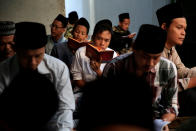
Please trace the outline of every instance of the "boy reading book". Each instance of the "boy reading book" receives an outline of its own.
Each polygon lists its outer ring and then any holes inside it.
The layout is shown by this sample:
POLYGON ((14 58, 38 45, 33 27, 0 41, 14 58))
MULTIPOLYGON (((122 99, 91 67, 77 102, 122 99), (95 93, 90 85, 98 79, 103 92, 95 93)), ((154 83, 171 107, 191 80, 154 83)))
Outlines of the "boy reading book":
MULTIPOLYGON (((95 80, 97 77, 102 75, 102 72, 104 67, 106 63, 101 63, 86 56, 87 48, 90 47, 90 43, 89 46, 85 46, 78 49, 75 54, 75 57, 72 63, 70 71, 72 76, 73 76, 73 82, 75 87, 74 89, 74 93, 76 104, 76 110, 74 113, 74 119, 77 119, 77 112, 77 108, 80 104, 80 100, 82 93, 81 87, 83 87, 86 83, 87 82, 95 80)), ((110 27, 104 19, 96 24, 92 37, 92 40, 93 44, 91 44, 100 50, 101 51, 110 50, 112 50, 108 48, 109 43, 110 44, 112 28, 110 27)), ((118 55, 114 52, 115 53, 111 56, 114 57, 118 55)))
POLYGON ((72 35, 73 33, 73 38, 69 38, 68 41, 68 42, 61 43, 57 45, 54 46, 52 50, 51 55, 61 60, 65 63, 66 63, 69 68, 70 68, 74 55, 75 49, 76 51, 75 45, 74 47, 72 43, 71 45, 73 46, 68 46, 68 44, 70 40, 75 43, 80 43, 86 41, 88 36, 89 29, 90 27, 88 21, 84 18, 80 18, 75 25, 73 29, 72 35), (71 49, 74 48, 73 50, 71 49))
MULTIPOLYGON (((90 58, 86 56, 86 54, 89 49, 89 47, 94 47, 99 48, 99 51, 103 52, 109 50, 113 52, 113 53, 112 57, 116 57, 117 55, 112 49, 108 48, 108 47, 110 43, 112 31, 112 28, 110 24, 106 24, 109 22, 101 22, 106 20, 103 20, 99 22, 96 25, 92 36, 93 46, 90 46, 90 45, 82 47, 77 50, 75 54, 75 58, 71 66, 71 70, 70 71, 73 76, 73 79, 77 87, 82 87, 86 84, 85 83, 96 79, 97 77, 102 75, 102 72, 104 67, 106 63, 100 63, 100 61, 96 61, 95 59, 90 59, 90 58)), ((110 58, 111 60, 111 57, 110 58)))

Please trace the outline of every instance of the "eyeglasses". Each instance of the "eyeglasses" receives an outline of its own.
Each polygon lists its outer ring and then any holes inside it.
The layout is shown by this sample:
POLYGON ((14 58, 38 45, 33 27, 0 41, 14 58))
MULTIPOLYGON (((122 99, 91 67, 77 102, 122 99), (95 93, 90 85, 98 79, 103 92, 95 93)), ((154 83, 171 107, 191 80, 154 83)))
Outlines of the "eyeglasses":
POLYGON ((50 27, 52 28, 53 27, 57 29, 60 28, 65 28, 63 27, 58 27, 57 25, 51 24, 50 27))

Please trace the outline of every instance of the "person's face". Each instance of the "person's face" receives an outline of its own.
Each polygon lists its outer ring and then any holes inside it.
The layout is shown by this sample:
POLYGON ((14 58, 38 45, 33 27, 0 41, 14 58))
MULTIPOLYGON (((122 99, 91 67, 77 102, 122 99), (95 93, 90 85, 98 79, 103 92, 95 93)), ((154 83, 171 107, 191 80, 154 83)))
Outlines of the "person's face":
POLYGON ((184 18, 176 18, 174 19, 173 19, 169 27, 169 28, 166 29, 167 33, 167 43, 171 44, 172 46, 177 45, 182 45, 183 42, 185 38, 186 32, 186 30, 185 32, 187 26, 186 19, 184 18))
POLYGON ((58 37, 63 36, 61 35, 65 32, 65 28, 63 26, 61 21, 56 20, 55 19, 51 25, 51 36, 54 37, 58 37))
POLYGON ((73 34, 73 38, 81 42, 85 41, 87 38, 88 37, 87 32, 87 28, 85 26, 81 25, 77 25, 77 26, 74 31, 73 34))
POLYGON ((130 23, 130 19, 125 19, 121 22, 119 22, 119 26, 125 31, 127 31, 129 27, 130 23))
POLYGON ((108 125, 110 126, 105 126, 98 128, 92 131, 150 131, 150 129, 147 129, 142 127, 131 125, 108 125))
POLYGON ((111 37, 111 33, 110 32, 106 30, 106 31, 101 32, 103 33, 96 34, 95 39, 94 37, 94 42, 95 46, 101 49, 101 50, 105 50, 107 47, 108 49, 108 47, 110 43, 111 37))
POLYGON ((148 72, 153 68, 154 68, 156 64, 160 61, 160 59, 162 52, 157 54, 153 54, 147 53, 141 50, 134 50, 135 56, 134 54, 136 64, 136 68, 141 71, 143 71, 144 74, 144 72, 148 72))
POLYGON ((14 49, 13 48, 14 44, 15 44, 13 40, 14 39, 14 35, 11 35, 7 36, 0 36, 0 57, 5 58, 5 59, 14 55, 15 53, 14 49))
POLYGON ((45 47, 41 47, 43 48, 35 49, 27 49, 29 50, 25 49, 17 49, 16 53, 18 56, 19 62, 21 66, 25 69, 30 70, 36 70, 36 69, 43 59, 45 51, 45 47))

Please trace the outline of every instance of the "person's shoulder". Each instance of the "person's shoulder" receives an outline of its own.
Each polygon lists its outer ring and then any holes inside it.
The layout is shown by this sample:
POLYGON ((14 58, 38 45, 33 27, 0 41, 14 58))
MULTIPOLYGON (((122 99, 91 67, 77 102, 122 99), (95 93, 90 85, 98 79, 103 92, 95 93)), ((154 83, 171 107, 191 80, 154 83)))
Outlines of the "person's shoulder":
POLYGON ((52 69, 59 69, 66 68, 67 67, 65 63, 58 59, 52 56, 45 54, 44 57, 43 61, 46 65, 48 67, 52 69))
POLYGON ((174 64, 172 61, 164 57, 161 57, 160 59, 160 63, 170 64, 174 64))
POLYGON ((55 44, 53 48, 58 49, 62 49, 67 48, 67 41, 61 43, 55 44))
POLYGON ((76 51, 76 53, 81 53, 86 52, 86 46, 85 46, 78 48, 76 51))
POLYGON ((166 70, 172 71, 170 70, 177 72, 177 70, 175 64, 171 61, 166 58, 162 57, 161 56, 159 64, 159 68, 166 70))
POLYGON ((119 26, 113 26, 112 29, 114 32, 117 31, 117 27, 119 26))
POLYGON ((50 40, 52 36, 51 35, 47 35, 47 39, 50 40))

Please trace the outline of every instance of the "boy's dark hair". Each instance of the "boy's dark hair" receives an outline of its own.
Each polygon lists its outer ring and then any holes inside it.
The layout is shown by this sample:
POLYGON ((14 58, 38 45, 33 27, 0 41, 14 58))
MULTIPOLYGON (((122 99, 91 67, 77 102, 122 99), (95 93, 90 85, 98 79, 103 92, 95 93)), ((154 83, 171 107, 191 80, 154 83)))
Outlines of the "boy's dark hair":
POLYGON ((5 88, 4 92, 1 94, 0 99, 1 108, 0 109, 0 120, 2 120, 6 123, 12 128, 16 131, 23 131, 27 130, 30 131, 41 130, 48 122, 53 116, 56 112, 58 108, 58 96, 55 88, 53 84, 47 77, 36 72, 31 72, 27 71, 29 72, 23 72, 16 76, 9 86, 5 88))
POLYGON ((73 11, 68 14, 68 19, 70 24, 75 24, 78 20, 78 15, 76 11, 73 11))
POLYGON ((80 25, 85 26, 87 30, 87 35, 89 33, 89 29, 90 27, 89 23, 86 19, 82 17, 82 18, 79 19, 76 23, 73 28, 73 32, 74 32, 77 26, 80 25))
POLYGON ((122 22, 125 20, 123 19, 130 19, 129 13, 123 13, 119 15, 119 21, 122 22))
POLYGON ((87 84, 84 88, 84 93, 81 102, 81 106, 79 109, 79 114, 80 118, 78 126, 78 131, 91 131, 96 128, 111 125, 133 125, 149 129, 152 129, 153 125, 153 119, 152 114, 153 116, 152 107, 152 97, 150 88, 146 82, 140 79, 135 76, 127 74, 123 74, 123 75, 115 77, 106 79, 100 79, 93 82, 87 84))
POLYGON ((100 20, 100 21, 96 23, 93 33, 92 38, 92 40, 94 40, 97 34, 102 33, 104 31, 108 31, 112 34, 111 35, 113 34, 112 27, 112 22, 110 20, 106 19, 102 20, 100 20))

